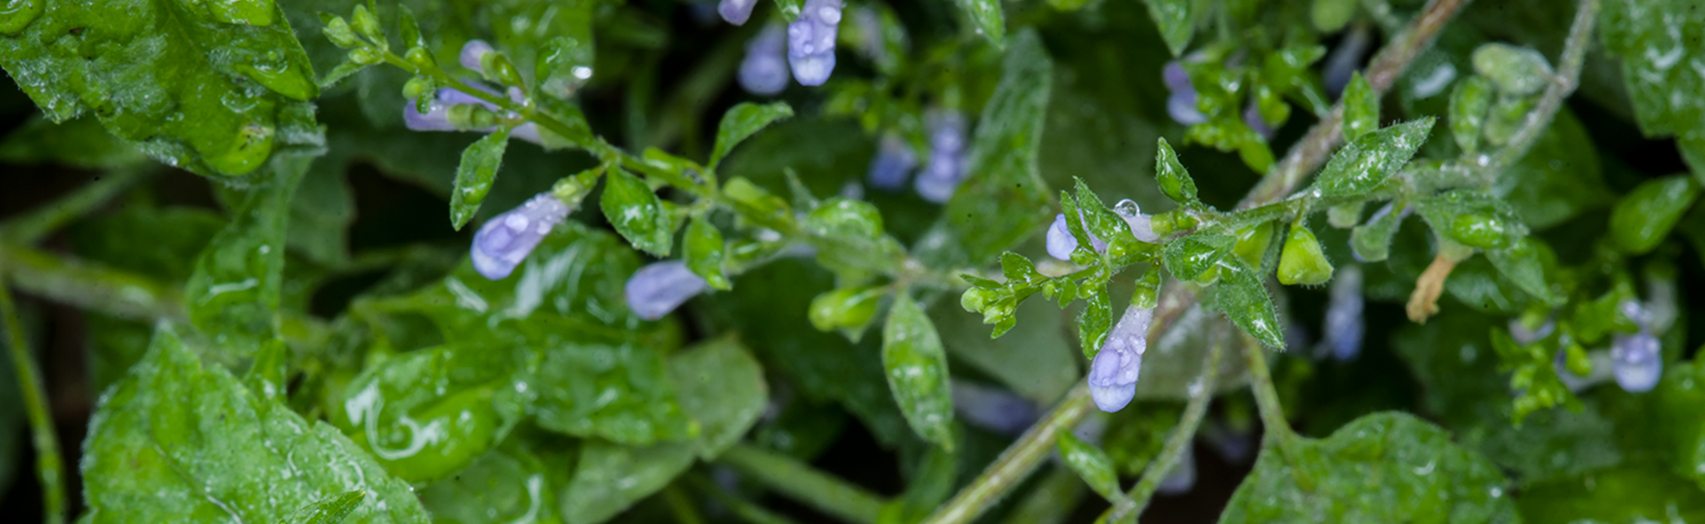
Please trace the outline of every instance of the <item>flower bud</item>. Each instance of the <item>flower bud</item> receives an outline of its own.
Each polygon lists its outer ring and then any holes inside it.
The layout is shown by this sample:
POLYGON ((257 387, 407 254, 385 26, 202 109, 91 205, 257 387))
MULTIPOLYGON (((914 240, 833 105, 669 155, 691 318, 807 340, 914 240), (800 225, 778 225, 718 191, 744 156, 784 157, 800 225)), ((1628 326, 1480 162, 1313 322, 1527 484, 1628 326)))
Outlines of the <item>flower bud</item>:
POLYGON ((326 37, 337 47, 346 49, 360 45, 361 43, 347 21, 341 17, 331 16, 326 19, 322 30, 326 37))
POLYGON ((962 114, 953 110, 932 111, 926 121, 931 149, 928 162, 914 182, 914 187, 921 197, 932 202, 944 203, 951 197, 964 175, 965 170, 966 122, 962 114))
POLYGON ((886 135, 881 140, 877 154, 870 166, 868 178, 871 185, 880 189, 896 189, 902 187, 910 173, 917 165, 916 156, 903 140, 893 135, 886 135))
POLYGON ((880 288, 841 288, 815 296, 809 307, 808 316, 813 326, 822 332, 836 329, 859 330, 867 326, 874 317, 881 294, 880 288))
POLYGON ((387 47, 388 42, 384 34, 377 16, 364 5, 358 4, 353 9, 351 24, 354 30, 370 41, 383 47, 387 47))
POLYGON ((688 268, 683 261, 670 260, 652 263, 636 271, 626 284, 625 294, 629 307, 641 318, 647 320, 657 320, 667 315, 689 299, 705 291, 708 287, 707 283, 688 268))
POLYGON ((1649 391, 1655 387, 1661 377, 1662 365, 1661 347, 1656 337, 1646 332, 1633 335, 1616 337, 1611 352, 1614 376, 1619 386, 1630 393, 1641 393, 1649 391))
POLYGON ((479 39, 472 39, 465 42, 458 55, 458 61, 463 67, 473 71, 482 71, 483 67, 483 61, 487 55, 492 53, 496 50, 488 43, 479 39))
POLYGON ((1106 412, 1115 412, 1121 410, 1134 398, 1140 373, 1142 358, 1147 348, 1147 336, 1154 313, 1154 308, 1129 307, 1109 334, 1103 346, 1094 358, 1086 380, 1093 400, 1099 409, 1106 412))
POLYGON ((743 25, 749 18, 758 0, 721 0, 718 4, 717 11, 724 20, 729 23, 735 25, 743 25))
POLYGON ((836 65, 835 48, 838 26, 841 20, 843 4, 841 0, 806 0, 799 17, 788 26, 788 57, 794 76, 801 85, 816 86, 825 83, 836 65))
POLYGON ((1278 269, 1278 280, 1285 285, 1321 285, 1331 279, 1333 267, 1323 254, 1320 244, 1313 233, 1304 226, 1294 224, 1289 233, 1281 253, 1278 269))
POLYGON ((742 88, 753 94, 765 96, 775 95, 785 89, 790 78, 786 64, 785 35, 780 27, 772 25, 764 28, 746 44, 746 53, 739 68, 737 79, 742 88))
POLYGON ((486 222, 476 233, 471 249, 471 258, 475 269, 488 279, 497 280, 507 277, 556 225, 565 220, 571 208, 547 192, 535 196, 519 207, 499 215, 486 222))
POLYGON ((1197 108, 1197 93, 1192 84, 1187 72, 1180 61, 1175 60, 1168 63, 1163 70, 1163 80, 1170 93, 1167 102, 1168 115, 1175 121, 1186 126, 1200 124, 1206 122, 1206 116, 1197 108))

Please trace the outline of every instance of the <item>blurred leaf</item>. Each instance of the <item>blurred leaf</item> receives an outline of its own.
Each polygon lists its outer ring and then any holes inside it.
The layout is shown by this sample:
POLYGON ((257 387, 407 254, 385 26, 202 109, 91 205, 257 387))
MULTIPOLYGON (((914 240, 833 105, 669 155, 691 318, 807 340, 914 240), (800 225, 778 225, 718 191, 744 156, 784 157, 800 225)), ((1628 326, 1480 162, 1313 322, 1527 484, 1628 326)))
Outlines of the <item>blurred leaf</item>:
POLYGON ((148 354, 122 382, 103 396, 92 421, 81 465, 90 520, 113 519, 150 521, 238 519, 248 521, 268 521, 357 489, 367 494, 348 519, 353 522, 424 522, 428 519, 406 483, 389 476, 381 467, 330 426, 305 421, 287 407, 258 399, 232 375, 217 366, 206 367, 181 343, 171 327, 161 327, 148 354))
POLYGON ((8 38, 0 38, 0 64, 53 122, 64 122, 83 114, 94 114, 106 128, 158 160, 208 176, 243 176, 263 166, 274 151, 320 147, 324 140, 313 118, 314 75, 301 45, 296 40, 280 6, 255 2, 200 7, 165 1, 63 5, 47 10, 44 1, 18 3, 8 14, 8 38))
POLYGON ((1198 15, 1198 3, 1191 0, 1145 0, 1154 23, 1173 56, 1181 56, 1195 33, 1198 15))
POLYGON ((1387 127, 1367 134, 1350 142, 1336 152, 1320 173, 1313 187, 1326 197, 1348 197, 1364 195, 1377 189, 1402 168, 1426 141, 1435 120, 1429 117, 1387 127))
MULTIPOLYGON (((1352 143, 1363 136, 1379 128, 1380 102, 1378 96, 1361 72, 1355 72, 1343 95, 1344 115, 1342 123, 1344 140, 1352 143)), ((1320 5, 1324 2, 1316 1, 1315 6, 1320 5)))
POLYGON ((959 240, 968 261, 987 261, 1041 230, 1053 213, 1048 187, 1038 174, 1036 162, 1051 85, 1052 63, 1034 32, 1018 33, 1006 51, 1000 83, 984 109, 972 141, 967 170, 970 174, 960 185, 943 212, 949 228, 959 240))
POLYGON ((683 444, 663 444, 647 447, 626 447, 591 439, 582 446, 579 461, 572 478, 558 493, 559 511, 568 524, 591 524, 605 521, 665 486, 694 462, 694 452, 691 446, 683 444))
POLYGON ((1504 476, 1486 459, 1451 442, 1448 432, 1412 416, 1399 413, 1378 413, 1357 419, 1323 440, 1303 439, 1287 444, 1275 443, 1263 449, 1254 470, 1233 495, 1221 522, 1313 521, 1318 522, 1396 522, 1425 517, 1461 522, 1509 521, 1515 519, 1515 507, 1504 492, 1504 476))
POLYGON ((320 157, 302 181, 292 199, 288 233, 288 245, 302 256, 322 266, 337 266, 348 261, 348 230, 355 218, 355 202, 343 169, 343 162, 333 161, 333 157, 320 157))
POLYGON ((573 344, 564 346, 543 348, 536 381, 543 386, 533 409, 540 427, 576 436, 594 436, 622 444, 641 445, 688 439, 697 431, 688 415, 680 406, 660 352, 650 348, 630 345, 573 344))
POLYGON ((725 290, 732 288, 723 268, 725 243, 722 234, 709 220, 701 217, 692 220, 683 237, 683 258, 693 273, 704 279, 712 289, 725 290))
POLYGON ((250 189, 234 212, 238 215, 218 233, 196 259, 194 272, 189 278, 185 292, 190 321, 199 331, 212 337, 220 349, 234 356, 250 355, 265 341, 276 337, 283 276, 285 247, 291 199, 312 160, 299 157, 280 157, 266 172, 272 179, 250 189))
POLYGON ((1705 62, 1705 41, 1691 36, 1705 32, 1705 13, 1689 0, 1607 0, 1605 4, 1599 34, 1608 53, 1620 59, 1623 78, 1641 130, 1651 137, 1675 136, 1683 156, 1698 179, 1705 182, 1705 100, 1690 93, 1705 92, 1705 81, 1691 64, 1705 62))
MULTIPOLYGON (((1453 137, 1458 146, 1466 153, 1477 153, 1484 132, 1487 114, 1492 104, 1492 87, 1489 81, 1478 76, 1470 76, 1457 83, 1453 89, 1449 100, 1447 120, 1453 137)), ((1558 118, 1553 122, 1554 126, 1565 118, 1558 118)), ((1535 158, 1548 158, 1548 156, 1535 156, 1535 158)), ((1566 109, 1559 113, 1569 113, 1566 109)), ((1537 142, 1535 148, 1539 147, 1537 142)))
POLYGON ((1544 258, 1556 259, 1546 246, 1531 238, 1523 238, 1507 248, 1486 251, 1487 258, 1498 271, 1524 292, 1540 301, 1559 306, 1562 300, 1553 293, 1546 276, 1544 258))
POLYGON ((953 409, 946 358, 935 327, 923 310, 908 295, 902 294, 896 298, 883 329, 882 362, 891 392, 912 429, 925 439, 948 450, 953 450, 953 409))
POLYGON ((768 104, 741 103, 728 110, 724 115, 717 132, 715 142, 707 167, 714 170, 733 149, 752 135, 775 122, 791 117, 794 112, 786 103, 777 102, 768 104))
POLYGON ((30 119, 22 126, 0 139, 0 162, 15 164, 57 164, 86 169, 108 169, 135 165, 146 160, 145 156, 134 146, 112 135, 95 118, 81 117, 57 124, 39 116, 30 119))
POLYGON ((1681 175, 1675 175, 1644 182, 1619 200, 1612 212, 1610 224, 1610 233, 1617 246, 1627 253, 1637 255, 1651 251, 1667 237, 1670 231, 1700 194, 1700 183, 1681 175))
POLYGON ((468 146, 462 153, 451 194, 451 224, 459 231, 474 215, 491 189, 500 168, 509 137, 510 127, 500 127, 468 146))
POLYGON ((687 350, 670 358, 669 374, 677 386, 682 408, 698 423, 701 430, 696 449, 700 457, 709 460, 740 440, 764 412, 769 401, 769 392, 760 366, 744 347, 731 339, 718 339, 687 350))
POLYGON ((1522 158, 1494 179, 1494 192, 1506 201, 1524 223, 1535 229, 1542 229, 1557 225, 1586 211, 1609 203, 1610 192, 1603 182, 1597 147, 1578 118, 1565 107, 1559 111, 1551 123, 1522 158))
POLYGON ((599 204, 605 216, 614 228, 636 248, 658 257, 668 257, 672 247, 674 222, 658 197, 643 180, 617 167, 612 167, 606 173, 604 190, 599 204))
POLYGON ((1034 300, 1018 305, 1016 327, 1000 338, 991 340, 985 327, 977 316, 967 314, 958 304, 942 301, 930 310, 944 346, 956 363, 963 363, 993 377, 1018 394, 1040 404, 1051 403, 1083 377, 1079 370, 1077 353, 1066 335, 1064 316, 1055 306, 1040 300, 1034 300))
POLYGON ((1698 488, 1659 468, 1634 466, 1591 473, 1575 478, 1563 479, 1526 488, 1518 500, 1522 517, 1531 522, 1695 522, 1705 520, 1705 499, 1698 488))
POLYGON ((331 414, 331 422, 341 428, 355 442, 368 450, 390 473, 408 482, 428 482, 456 473, 496 445, 521 417, 532 395, 521 354, 511 350, 464 346, 444 346, 402 354, 368 368, 344 389, 340 412, 331 414))
POLYGON ((1005 46, 1005 33, 1006 33, 1004 17, 1000 0, 956 0, 956 2, 976 26, 976 32, 987 39, 997 47, 1005 46))
POLYGON ((526 441, 512 437, 501 446, 483 455, 455 475, 434 483, 419 492, 422 504, 436 520, 465 524, 515 522, 561 523, 552 482, 557 474, 566 476, 567 472, 557 473, 553 466, 562 466, 542 459, 526 441))
POLYGON ((1085 442, 1068 431, 1061 434, 1057 444, 1057 452, 1066 465, 1076 473, 1094 491, 1109 501, 1115 501, 1123 497, 1116 472, 1106 452, 1092 444, 1085 442))

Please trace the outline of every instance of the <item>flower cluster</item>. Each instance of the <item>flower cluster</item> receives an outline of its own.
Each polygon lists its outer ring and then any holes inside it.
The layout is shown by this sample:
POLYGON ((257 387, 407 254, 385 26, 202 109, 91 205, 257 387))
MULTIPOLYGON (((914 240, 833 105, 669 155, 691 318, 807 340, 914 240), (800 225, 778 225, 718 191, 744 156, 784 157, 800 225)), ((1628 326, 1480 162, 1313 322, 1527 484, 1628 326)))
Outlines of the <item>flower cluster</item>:
MULTIPOLYGON (((844 5, 841 0, 807 0, 797 19, 789 24, 786 31, 786 55, 794 77, 801 85, 812 86, 822 85, 830 76, 836 64, 835 49, 839 25, 842 19, 844 5)), ((743 87, 756 94, 767 95, 780 92, 786 82, 785 75, 772 70, 777 63, 772 60, 781 47, 767 27, 748 44, 747 56, 741 67, 740 80, 743 87)), ((742 25, 748 21, 758 0, 720 0, 718 11, 724 20, 735 25, 742 25)))

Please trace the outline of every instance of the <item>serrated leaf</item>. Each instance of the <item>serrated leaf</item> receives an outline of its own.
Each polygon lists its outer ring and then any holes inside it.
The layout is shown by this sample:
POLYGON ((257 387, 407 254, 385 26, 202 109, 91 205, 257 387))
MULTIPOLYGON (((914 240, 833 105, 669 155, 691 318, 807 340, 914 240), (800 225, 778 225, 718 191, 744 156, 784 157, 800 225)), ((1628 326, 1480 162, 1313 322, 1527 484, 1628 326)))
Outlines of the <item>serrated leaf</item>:
POLYGON ((1212 306, 1227 316, 1232 322, 1263 345, 1271 348, 1286 349, 1282 325, 1279 321, 1276 309, 1259 274, 1237 262, 1222 262, 1218 269, 1220 281, 1211 287, 1212 306))
POLYGON ((1312 522, 1385 522, 1408 521, 1424 516, 1452 522, 1514 522, 1516 508, 1505 491, 1505 479, 1496 467, 1480 455, 1453 444, 1447 431, 1407 414, 1388 412, 1364 416, 1341 428, 1325 439, 1301 439, 1282 449, 1271 447, 1263 450, 1253 471, 1233 495, 1220 521, 1228 523, 1287 521, 1312 522))
POLYGON ((1080 313, 1078 319, 1079 340, 1082 352, 1086 359, 1093 359, 1103 346, 1105 342, 1112 325, 1112 309, 1110 293, 1105 290, 1099 290, 1085 300, 1085 307, 1080 313))
POLYGON ((46 1, 32 0, 9 6, 0 34, 0 64, 52 121, 62 122, 91 113, 113 134, 138 144, 144 152, 160 161, 209 176, 243 176, 264 166, 274 152, 321 147, 324 139, 314 120, 312 102, 317 95, 313 71, 280 6, 270 2, 242 2, 208 5, 159 0, 139 0, 121 4, 87 3, 46 6, 46 1))
POLYGON ((962 247, 964 260, 982 263, 1042 230, 1054 213, 1047 184, 1041 179, 1037 166, 1037 153, 1041 142, 1053 75, 1053 66, 1036 33, 1027 31, 1015 35, 1005 52, 1000 80, 979 118, 967 162, 967 178, 960 184, 943 213, 949 229, 962 247))
POLYGON ((451 194, 451 221, 454 229, 459 230, 474 216, 490 191, 501 165, 510 133, 510 127, 501 127, 469 145, 462 153, 451 194))
POLYGON ((637 249, 659 257, 667 257, 672 249, 674 222, 665 209, 661 200, 644 181, 622 169, 611 167, 605 176, 606 180, 600 203, 601 210, 612 226, 637 249))
POLYGON ((1063 432, 1057 442, 1057 451, 1064 463, 1098 494, 1110 501, 1116 501, 1124 496, 1121 492, 1118 478, 1108 454, 1094 445, 1086 442, 1069 432, 1063 432))
POLYGON ((1378 188, 1401 169, 1425 142, 1435 120, 1429 117, 1380 129, 1348 143, 1330 158, 1313 187, 1326 197, 1346 197, 1363 195, 1378 188))
POLYGON ((883 329, 882 362, 891 392, 910 426, 925 440, 949 450, 954 448, 952 431, 953 409, 946 358, 940 339, 933 323, 909 296, 902 294, 895 300, 883 329))
POLYGON ((955 0, 959 7, 971 20, 975 26, 977 33, 987 39, 998 48, 1005 45, 1005 27, 1004 16, 1000 0, 955 0))
POLYGON ((1199 13, 1193 0, 1145 0, 1149 13, 1167 46, 1173 56, 1181 56, 1193 37, 1199 13))
POLYGON ((705 281, 712 289, 727 290, 731 286, 723 267, 725 243, 722 235, 718 229, 705 218, 694 218, 683 235, 683 256, 688 268, 705 281))
POLYGON ((1359 71, 1354 74, 1343 95, 1344 115, 1342 126, 1343 135, 1347 142, 1353 142, 1378 128, 1380 114, 1379 99, 1371 85, 1359 71))
POLYGON ((210 336, 233 356, 246 356, 257 350, 262 342, 275 338, 283 283, 284 257, 291 198, 312 160, 300 157, 280 157, 266 172, 272 179, 249 189, 233 212, 237 215, 209 243, 197 258, 185 289, 190 322, 201 332, 210 336))
POLYGON ((1183 204, 1193 203, 1197 201, 1197 188, 1191 176, 1181 163, 1176 153, 1163 136, 1157 139, 1157 148, 1154 168, 1159 186, 1163 194, 1174 201, 1183 204))
POLYGON ((151 349, 123 381, 103 396, 92 421, 81 466, 89 512, 84 517, 95 523, 108 519, 163 522, 183 519, 269 521, 355 490, 366 494, 349 516, 348 522, 427 522, 427 517, 406 483, 391 477, 364 452, 327 425, 306 421, 284 405, 258 399, 235 377, 218 366, 204 366, 169 326, 157 330, 151 349))
POLYGON ((712 152, 707 165, 714 170, 733 148, 757 132, 774 123, 792 116, 794 111, 786 103, 778 102, 767 104, 758 104, 746 102, 736 105, 725 113, 720 123, 712 152))
POLYGON ((1209 272, 1214 270, 1231 250, 1236 241, 1235 237, 1222 233, 1210 231, 1206 231, 1186 236, 1168 243, 1162 248, 1162 259, 1164 266, 1176 279, 1190 281, 1212 278, 1209 272))

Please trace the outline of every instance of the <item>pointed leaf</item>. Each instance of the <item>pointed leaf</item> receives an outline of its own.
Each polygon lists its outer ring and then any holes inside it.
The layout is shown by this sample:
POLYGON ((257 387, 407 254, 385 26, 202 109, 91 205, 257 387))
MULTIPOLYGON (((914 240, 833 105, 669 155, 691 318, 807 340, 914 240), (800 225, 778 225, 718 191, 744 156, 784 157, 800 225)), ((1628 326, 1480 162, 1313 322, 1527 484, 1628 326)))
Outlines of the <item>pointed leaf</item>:
POLYGON ((704 280, 713 289, 726 290, 731 287, 723 266, 725 245, 723 236, 717 228, 705 218, 694 218, 688 227, 683 237, 683 257, 689 269, 704 280))
POLYGON ((1078 319, 1079 339, 1081 346, 1082 352, 1086 359, 1093 359, 1105 342, 1112 325, 1111 313, 1112 309, 1110 293, 1102 290, 1093 294, 1085 303, 1085 307, 1080 313, 1078 319))
POLYGON ((719 126, 713 149, 707 165, 714 170, 734 147, 765 127, 792 116, 794 111, 786 103, 776 102, 767 104, 741 103, 728 110, 724 115, 719 126))
POLYGON ((910 296, 902 294, 896 300, 887 319, 883 332, 882 362, 891 392, 910 426, 926 440, 949 450, 954 447, 952 434, 953 404, 948 381, 947 363, 941 342, 932 322, 910 296))
POLYGON ((1093 491, 1110 501, 1116 501, 1123 497, 1120 488, 1118 477, 1111 460, 1106 452, 1092 444, 1086 442, 1069 432, 1063 432, 1057 442, 1057 452, 1068 467, 1089 485, 1093 491))
POLYGON ((1154 170, 1161 190, 1169 199, 1182 204, 1189 204, 1197 201, 1197 188, 1191 176, 1181 163, 1175 151, 1163 137, 1158 139, 1154 170))
POLYGON ((454 228, 459 231, 476 213, 490 191, 501 165, 510 132, 509 127, 501 127, 469 145, 463 152, 457 170, 451 197, 451 220, 454 228))
POLYGON ((1213 306, 1225 314, 1235 324, 1265 346, 1283 350, 1285 345, 1282 325, 1279 321, 1274 304, 1259 274, 1237 262, 1222 262, 1218 269, 1221 280, 1211 288, 1213 306))
POLYGON ((1196 28, 1197 18, 1199 14, 1194 0, 1146 0, 1149 13, 1167 46, 1173 56, 1181 56, 1192 38, 1196 28))
POLYGON ((1429 117, 1388 127, 1368 134, 1347 144, 1334 155, 1320 174, 1314 186, 1322 196, 1331 197, 1359 196, 1376 190, 1408 162, 1426 139, 1434 123, 1433 119, 1429 117))
POLYGON ((1364 76, 1359 71, 1354 74, 1343 95, 1344 115, 1342 126, 1344 138, 1347 142, 1353 142, 1378 128, 1380 112, 1379 98, 1364 76))
POLYGON ((606 175, 606 182, 600 204, 602 211, 612 226, 637 249, 659 257, 667 257, 672 249, 674 222, 665 209, 661 200, 644 181, 620 168, 611 168, 606 175))
POLYGON ((1005 27, 1004 16, 1000 0, 955 0, 959 6, 976 26, 976 32, 984 37, 997 47, 1005 46, 1005 27))

